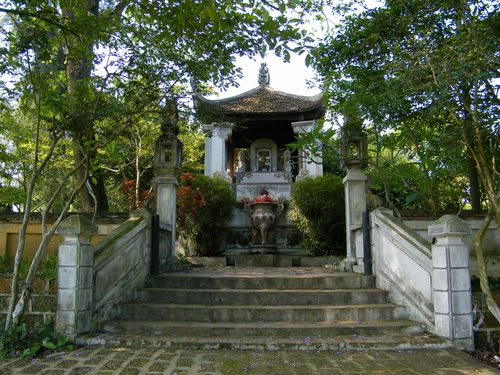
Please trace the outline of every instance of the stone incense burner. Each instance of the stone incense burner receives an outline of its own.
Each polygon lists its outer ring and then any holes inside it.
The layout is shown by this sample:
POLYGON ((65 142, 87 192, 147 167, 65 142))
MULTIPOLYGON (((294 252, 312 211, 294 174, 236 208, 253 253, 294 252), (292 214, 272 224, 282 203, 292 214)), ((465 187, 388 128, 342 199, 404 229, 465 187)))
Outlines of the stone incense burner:
POLYGON ((250 252, 254 254, 275 253, 277 252, 277 246, 273 243, 274 231, 277 220, 284 210, 284 205, 283 201, 277 201, 270 197, 267 191, 263 189, 260 196, 255 201, 246 203, 245 208, 250 218, 252 235, 250 246, 250 252))

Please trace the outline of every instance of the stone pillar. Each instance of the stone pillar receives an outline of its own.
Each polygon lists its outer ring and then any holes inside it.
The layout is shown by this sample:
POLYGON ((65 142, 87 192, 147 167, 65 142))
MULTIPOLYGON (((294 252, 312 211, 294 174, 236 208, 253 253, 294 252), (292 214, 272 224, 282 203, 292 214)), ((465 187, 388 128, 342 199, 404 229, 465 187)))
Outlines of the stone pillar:
POLYGON ((155 179, 156 191, 156 212, 159 217, 160 235, 160 245, 159 254, 160 268, 167 263, 167 259, 171 256, 175 256, 176 240, 176 233, 175 229, 176 221, 176 193, 178 185, 178 181, 175 175, 164 174, 166 175, 157 175, 155 179))
POLYGON ((206 176, 214 176, 214 175, 229 179, 229 176, 227 172, 227 140, 232 133, 232 125, 225 123, 226 124, 204 125, 203 128, 206 134, 205 141, 205 167, 204 171, 206 176))
POLYGON ((156 176, 155 180, 156 202, 156 213, 159 218, 159 270, 162 271, 171 268, 177 268, 178 264, 176 256, 176 193, 178 184, 176 173, 181 166, 182 144, 177 138, 177 133, 178 129, 176 125, 171 123, 165 123, 162 126, 162 134, 157 139, 155 145, 154 167, 156 176))
POLYGON ((432 246, 432 254, 433 272, 432 279, 434 307, 435 334, 449 338, 458 349, 472 350, 474 346, 473 337, 473 326, 470 277, 469 268, 469 250, 463 241, 463 236, 471 233, 470 227, 455 215, 445 215, 428 227, 428 235, 435 238, 435 242, 432 246))
POLYGON ((64 237, 63 243, 59 246, 58 255, 58 284, 57 297, 56 330, 60 333, 73 339, 79 334, 91 330, 92 314, 93 281, 94 247, 89 241, 90 237, 97 233, 97 226, 81 215, 74 215, 61 222, 56 232, 64 237))
POLYGON ((363 245, 362 222, 362 212, 367 210, 367 177, 360 168, 347 168, 347 174, 343 180, 345 192, 345 206, 346 228, 346 258, 343 262, 343 265, 346 270, 351 270, 352 265, 359 265, 353 269, 357 272, 364 273, 363 262, 363 245))
MULTIPOLYGON (((313 157, 314 162, 304 154, 304 151, 299 151, 299 173, 296 179, 300 180, 301 178, 317 176, 323 176, 323 165, 322 154, 317 156, 313 157)), ((314 120, 309 121, 291 122, 293 130, 295 134, 306 133, 312 131, 316 124, 314 120)))

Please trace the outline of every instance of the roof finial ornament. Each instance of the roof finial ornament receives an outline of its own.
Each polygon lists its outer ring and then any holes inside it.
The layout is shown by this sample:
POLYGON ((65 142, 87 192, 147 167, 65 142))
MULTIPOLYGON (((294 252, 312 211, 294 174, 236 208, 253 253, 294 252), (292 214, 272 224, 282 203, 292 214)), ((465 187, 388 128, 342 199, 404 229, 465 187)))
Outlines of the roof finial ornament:
POLYGON ((258 81, 259 85, 261 85, 268 86, 270 82, 270 77, 269 70, 266 63, 261 63, 260 69, 259 72, 258 81))

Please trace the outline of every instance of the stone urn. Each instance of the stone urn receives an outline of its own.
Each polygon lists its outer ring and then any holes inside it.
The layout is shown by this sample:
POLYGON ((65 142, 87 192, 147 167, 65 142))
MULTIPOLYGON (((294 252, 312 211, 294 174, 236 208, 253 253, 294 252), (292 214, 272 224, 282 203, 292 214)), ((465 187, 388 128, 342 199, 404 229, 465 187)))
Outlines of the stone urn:
POLYGON ((276 225, 277 220, 282 213, 284 208, 284 203, 281 201, 248 202, 245 206, 250 219, 252 236, 250 244, 250 252, 255 254, 272 253, 277 253, 277 247, 273 241, 274 230, 276 225))

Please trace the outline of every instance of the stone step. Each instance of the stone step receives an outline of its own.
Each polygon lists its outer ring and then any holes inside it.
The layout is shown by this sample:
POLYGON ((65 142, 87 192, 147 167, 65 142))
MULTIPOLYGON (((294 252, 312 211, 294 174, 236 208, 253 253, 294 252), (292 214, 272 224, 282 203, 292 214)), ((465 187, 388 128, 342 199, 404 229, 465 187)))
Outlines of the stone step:
POLYGON ((372 349, 383 350, 414 349, 435 349, 451 347, 451 343, 438 337, 426 334, 411 334, 372 336, 367 337, 350 335, 330 338, 313 338, 309 337, 291 338, 245 337, 166 337, 136 336, 101 334, 89 334, 77 337, 76 344, 89 346, 104 345, 111 347, 156 348, 186 348, 195 349, 272 351, 277 350, 324 351, 359 350, 368 350, 372 349))
POLYGON ((127 320, 156 320, 206 322, 293 322, 301 321, 306 322, 336 321, 393 320, 396 305, 390 304, 342 305, 337 306, 325 305, 306 306, 294 305, 272 306, 248 305, 221 305, 167 304, 130 303, 122 305, 120 319, 127 320))
POLYGON ((157 288, 184 289, 273 289, 281 290, 310 289, 325 289, 329 290, 336 289, 363 289, 375 287, 375 277, 351 273, 335 273, 313 274, 309 275, 305 274, 291 275, 261 275, 254 273, 244 274, 220 273, 189 272, 185 273, 172 273, 155 276, 152 282, 152 287, 157 288))
POLYGON ((288 322, 276 322, 260 323, 246 322, 242 323, 228 322, 209 323, 203 322, 148 321, 126 320, 114 320, 103 325, 102 331, 111 334, 121 334, 125 332, 129 335, 182 337, 260 337, 286 338, 295 337, 333 337, 346 335, 369 336, 389 334, 414 334, 423 332, 422 324, 410 321, 373 321, 355 322, 351 321, 329 322, 302 322, 298 323, 288 322))
POLYGON ((226 256, 212 257, 205 257, 189 256, 185 258, 191 265, 207 267, 225 267, 227 266, 242 267, 311 267, 330 268, 340 263, 343 257, 337 256, 305 256, 301 255, 302 251, 299 250, 297 255, 275 254, 258 254, 246 255, 239 252, 234 252, 226 253, 226 256))
POLYGON ((329 290, 323 289, 305 290, 301 289, 287 290, 259 289, 179 289, 157 288, 145 288, 137 291, 137 298, 139 302, 156 303, 201 304, 224 305, 316 305, 343 305, 354 304, 387 303, 387 292, 380 289, 343 289, 329 290))

